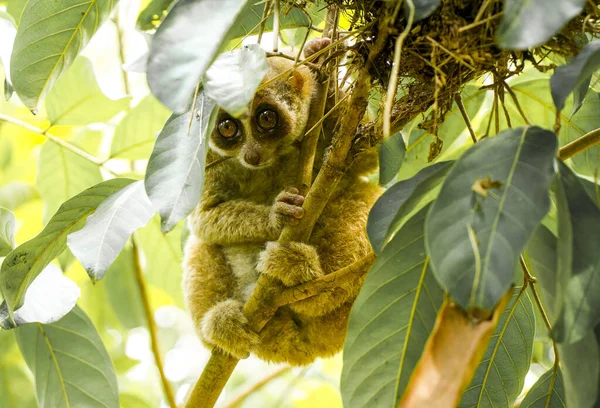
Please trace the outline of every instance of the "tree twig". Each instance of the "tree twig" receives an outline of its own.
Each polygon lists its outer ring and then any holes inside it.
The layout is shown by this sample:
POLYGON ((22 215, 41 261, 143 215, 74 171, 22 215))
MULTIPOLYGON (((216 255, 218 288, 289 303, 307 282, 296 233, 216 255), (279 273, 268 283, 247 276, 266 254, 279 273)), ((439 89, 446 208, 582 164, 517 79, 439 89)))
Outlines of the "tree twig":
POLYGON ((273 380, 285 374, 291 370, 292 366, 283 366, 258 381, 243 391, 238 395, 231 401, 225 405, 225 408, 234 408, 238 406, 249 396, 273 380))
POLYGON ((135 237, 132 237, 134 264, 137 285, 141 296, 142 304, 148 325, 152 352, 154 356, 156 366, 159 372, 165 396, 169 404, 170 408, 177 408, 173 390, 164 372, 163 363, 158 343, 158 335, 156 326, 151 308, 145 280, 139 258, 138 248, 136 242, 135 237))
POLYGON ((477 138, 472 126, 472 125, 465 107, 463 103, 462 98, 460 94, 456 94, 455 99, 455 101, 458 107, 466 125, 472 139, 473 143, 477 143, 477 138))
POLYGON ((600 142, 600 128, 589 132, 577 139, 560 148, 559 151, 559 157, 561 160, 565 160, 595 145, 600 142))

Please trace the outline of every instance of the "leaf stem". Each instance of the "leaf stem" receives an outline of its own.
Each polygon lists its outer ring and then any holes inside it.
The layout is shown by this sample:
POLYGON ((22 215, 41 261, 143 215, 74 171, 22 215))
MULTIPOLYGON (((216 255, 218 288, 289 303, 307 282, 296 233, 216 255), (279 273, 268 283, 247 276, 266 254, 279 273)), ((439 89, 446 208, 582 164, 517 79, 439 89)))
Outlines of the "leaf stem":
POLYGON ((177 408, 173 390, 164 372, 163 363, 158 343, 158 335, 156 326, 151 308, 145 280, 139 257, 137 244, 135 239, 132 235, 134 266, 137 285, 141 296, 142 304, 148 325, 152 352, 154 356, 156 366, 159 372, 165 395, 170 407, 171 408, 177 408))
POLYGON ((512 89, 504 80, 505 79, 500 79, 500 81, 504 88, 509 94, 515 105, 520 115, 521 116, 528 126, 533 126, 531 122, 527 117, 520 104, 515 93, 512 89))
POLYGON ((595 145, 600 142, 600 128, 598 128, 585 134, 579 138, 571 142, 564 146, 559 149, 559 157, 561 160, 565 160, 595 145))

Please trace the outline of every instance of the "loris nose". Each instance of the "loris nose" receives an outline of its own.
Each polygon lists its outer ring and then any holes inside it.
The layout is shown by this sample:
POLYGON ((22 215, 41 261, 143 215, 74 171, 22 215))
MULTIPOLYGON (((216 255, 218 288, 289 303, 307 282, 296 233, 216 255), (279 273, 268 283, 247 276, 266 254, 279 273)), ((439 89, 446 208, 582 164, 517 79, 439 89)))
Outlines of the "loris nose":
POLYGON ((261 161, 261 157, 259 153, 255 151, 250 151, 245 153, 244 158, 245 162, 251 165, 257 166, 259 165, 261 161))

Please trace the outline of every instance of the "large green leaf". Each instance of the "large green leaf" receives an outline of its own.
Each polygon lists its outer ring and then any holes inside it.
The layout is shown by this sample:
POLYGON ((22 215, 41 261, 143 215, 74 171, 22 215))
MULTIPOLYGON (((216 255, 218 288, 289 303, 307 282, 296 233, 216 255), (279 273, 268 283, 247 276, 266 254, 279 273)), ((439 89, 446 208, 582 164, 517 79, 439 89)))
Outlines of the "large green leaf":
POLYGON ((501 23, 496 33, 496 42, 502 48, 523 50, 543 44, 559 31, 574 17, 581 12, 586 0, 505 0, 501 23))
POLYGON ((0 257, 6 256, 15 246, 14 234, 15 232, 16 220, 13 214, 8 209, 0 207, 0 257))
POLYGON ((575 90, 577 86, 587 83, 589 87, 591 76, 600 66, 600 40, 589 42, 574 59, 569 64, 558 67, 551 79, 551 86, 553 101, 558 110, 562 110, 569 94, 575 90))
POLYGON ((17 339, 22 353, 35 378, 37 399, 41 408, 77 407, 96 408, 119 408, 119 403, 117 382, 111 360, 98 333, 85 313, 77 307, 58 322, 48 325, 36 323, 23 326, 17 329, 17 339))
POLYGON ((114 179, 106 181, 86 190, 64 203, 42 231, 36 237, 15 248, 5 259, 0 270, 0 289, 11 313, 23 305, 26 290, 32 282, 48 264, 66 248, 67 235, 83 227, 86 218, 95 211, 99 204, 109 196, 130 184, 134 180, 126 179, 114 179))
POLYGON ((73 126, 83 126, 97 122, 106 122, 117 114, 127 109, 131 98, 124 98, 114 101, 106 97, 97 83, 91 61, 84 57, 79 57, 67 71, 56 82, 54 86, 48 93, 45 106, 52 126, 66 125, 73 126))
POLYGON ((550 207, 548 191, 550 182, 554 174, 553 164, 556 151, 556 137, 552 132, 536 127, 530 127, 504 131, 495 137, 484 140, 470 148, 455 164, 446 178, 439 195, 432 207, 426 223, 426 243, 433 271, 442 285, 462 307, 491 310, 512 284, 515 267, 521 252, 532 234, 550 207))
POLYGON ((203 83, 203 88, 205 95, 215 102, 220 107, 234 117, 238 117, 245 113, 257 89, 268 69, 265 51, 256 43, 248 46, 222 54, 217 58, 206 72, 203 83))
POLYGON ((166 12, 174 0, 151 0, 147 6, 140 14, 138 18, 136 26, 142 30, 151 30, 155 29, 158 24, 162 21, 166 12))
POLYGON ((39 154, 37 178, 36 183, 39 192, 45 204, 45 212, 44 219, 48 220, 65 201, 89 187, 102 181, 102 176, 98 165, 53 142, 49 141, 44 143, 39 154))
POLYGON ((21 18, 12 53, 11 64, 11 74, 14 87, 21 100, 29 109, 36 110, 40 101, 57 80, 63 71, 69 67, 83 47, 87 44, 100 25, 107 19, 110 12, 118 0, 91 0, 84 2, 77 0, 49 1, 35 1, 31 0, 26 5, 21 18))
POLYGON ((370 271, 351 312, 348 333, 344 349, 344 364, 341 382, 341 390, 345 407, 390 407, 397 406, 413 370, 419 359, 436 319, 436 313, 444 298, 443 292, 430 272, 425 254, 423 236, 424 220, 427 209, 423 209, 405 224, 400 231, 385 248, 370 271))
POLYGON ((600 253, 597 246, 600 241, 600 209, 588 194, 582 184, 571 170, 562 161, 559 165, 559 187, 557 191, 559 225, 558 260, 560 275, 557 290, 557 319, 553 326, 553 336, 557 342, 575 343, 582 339, 600 323, 600 253))
POLYGON ((145 259, 144 263, 148 281, 151 284, 165 291, 174 301, 178 306, 183 307, 183 300, 181 287, 183 251, 180 242, 181 238, 182 224, 179 225, 167 234, 162 234, 160 219, 155 216, 146 226, 134 234, 138 240, 145 259))
POLYGON ((183 113, 188 109, 195 89, 206 70, 228 38, 228 33, 236 24, 236 20, 243 12, 249 0, 179 0, 171 9, 168 15, 158 29, 151 42, 147 70, 148 83, 154 95, 175 113, 183 113))
POLYGON ((495 332, 490 341, 486 352, 473 377, 471 384, 465 389, 459 408, 482 408, 489 407, 497 408, 501 407, 512 408, 514 403, 521 391, 530 365, 535 328, 535 319, 532 301, 526 292, 515 289, 513 299, 501 317, 495 332))
POLYGON ((133 160, 148 159, 152 151, 152 147, 158 133, 162 128, 169 116, 170 112, 152 95, 148 95, 126 115, 116 127, 112 141, 110 158, 120 158, 133 160))
POLYGON ((392 135, 381 143, 379 146, 379 182, 381 185, 385 185, 393 180, 397 176, 398 172, 402 165, 406 152, 406 147, 404 141, 402 132, 399 131, 392 135))
POLYGON ((389 239, 398 229, 411 213, 421 208, 434 199, 435 192, 451 167, 452 162, 434 164, 422 170, 412 178, 396 183, 391 187, 379 198, 370 211, 367 226, 367 230, 370 242, 376 253, 381 251, 389 239))
POLYGON ((122 250, 132 233, 147 224, 154 214, 153 207, 145 192, 143 181, 136 181, 110 196, 100 204, 94 213, 87 218, 85 226, 79 230, 71 233, 67 238, 67 244, 73 253, 84 267, 91 279, 95 282, 103 278, 107 270, 122 250))
POLYGON ((160 213, 163 231, 168 232, 194 209, 200 198, 203 186, 206 154, 208 147, 208 140, 214 121, 215 104, 200 91, 197 97, 196 105, 183 115, 172 115, 157 138, 148 165, 145 177, 145 183, 146 191, 154 207, 160 213))
POLYGON ((560 370, 550 369, 539 378, 529 391, 524 399, 519 406, 521 408, 566 408, 566 402, 562 374, 560 370))

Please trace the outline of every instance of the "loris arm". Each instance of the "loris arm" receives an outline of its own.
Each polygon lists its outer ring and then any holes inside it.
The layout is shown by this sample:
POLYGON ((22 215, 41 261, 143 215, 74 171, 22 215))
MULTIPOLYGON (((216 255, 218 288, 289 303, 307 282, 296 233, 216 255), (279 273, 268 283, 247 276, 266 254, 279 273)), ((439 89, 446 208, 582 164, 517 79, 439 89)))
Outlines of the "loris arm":
POLYGON ((198 236, 206 242, 222 245, 228 245, 254 243, 262 243, 269 240, 277 239, 285 222, 289 221, 293 222, 302 216, 304 211, 300 206, 303 201, 303 197, 299 196, 296 189, 288 189, 277 196, 273 205, 264 205, 241 199, 227 199, 221 195, 212 195, 208 192, 204 193, 201 203, 196 209, 193 215, 192 227, 198 236))

